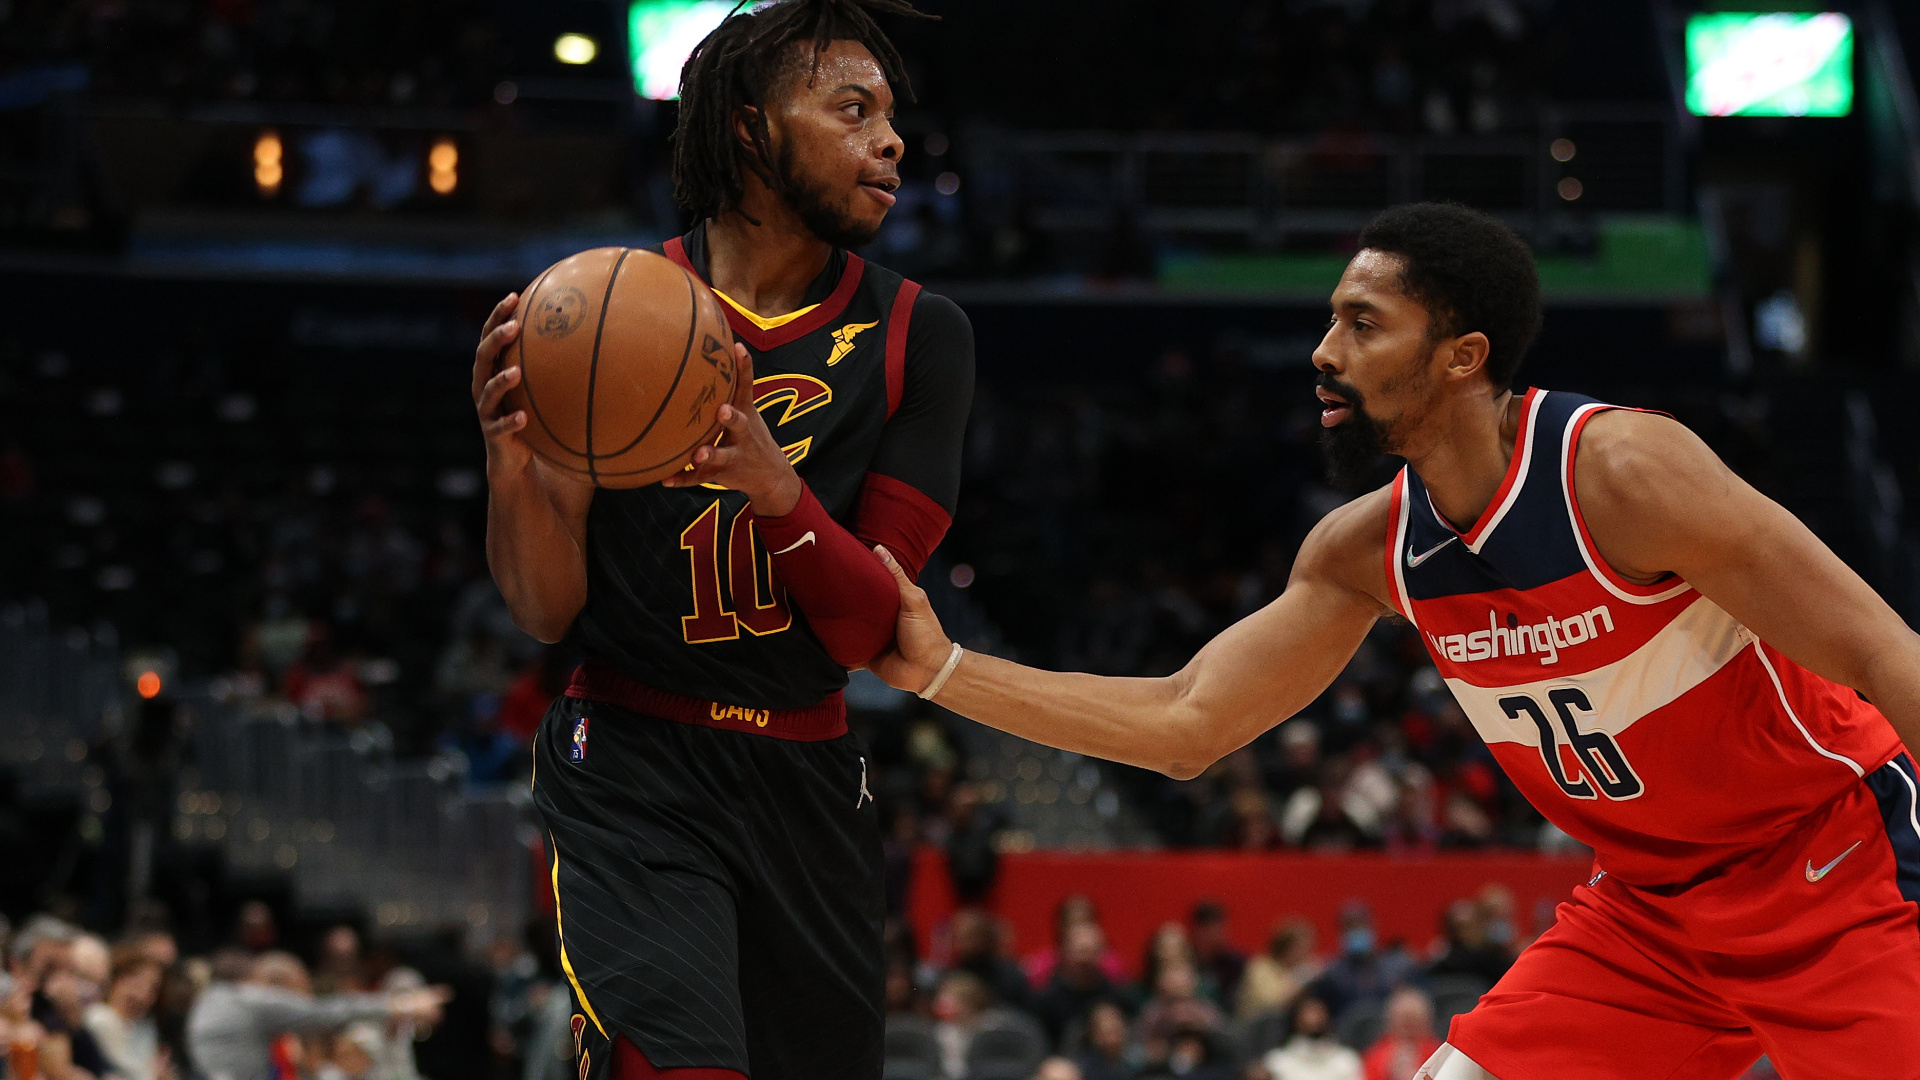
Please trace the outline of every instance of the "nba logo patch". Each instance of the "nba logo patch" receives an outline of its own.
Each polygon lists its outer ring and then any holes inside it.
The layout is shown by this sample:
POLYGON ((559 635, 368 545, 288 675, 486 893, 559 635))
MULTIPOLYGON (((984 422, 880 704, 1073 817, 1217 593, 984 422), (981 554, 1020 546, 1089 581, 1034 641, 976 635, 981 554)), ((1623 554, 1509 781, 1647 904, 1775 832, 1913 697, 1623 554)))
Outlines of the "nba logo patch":
POLYGON ((572 734, 572 744, 570 752, 570 761, 576 763, 584 762, 588 739, 589 721, 587 717, 581 717, 577 721, 572 734))

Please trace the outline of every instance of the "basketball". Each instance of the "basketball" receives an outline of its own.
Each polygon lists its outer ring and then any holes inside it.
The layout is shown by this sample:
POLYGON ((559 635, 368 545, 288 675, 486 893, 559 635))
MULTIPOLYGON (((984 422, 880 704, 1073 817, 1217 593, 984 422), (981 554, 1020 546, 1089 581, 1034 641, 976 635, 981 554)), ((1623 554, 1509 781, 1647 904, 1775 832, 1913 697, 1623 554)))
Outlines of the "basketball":
POLYGON ((526 410, 529 420, 522 434, 535 452, 555 466, 607 489, 647 486, 683 469, 694 449, 719 435, 718 407, 732 398, 735 369, 731 334, 717 300, 702 282, 665 257, 637 249, 607 246, 571 255, 540 274, 522 295, 522 331, 502 361, 520 364, 523 378, 509 398, 509 408, 526 410))

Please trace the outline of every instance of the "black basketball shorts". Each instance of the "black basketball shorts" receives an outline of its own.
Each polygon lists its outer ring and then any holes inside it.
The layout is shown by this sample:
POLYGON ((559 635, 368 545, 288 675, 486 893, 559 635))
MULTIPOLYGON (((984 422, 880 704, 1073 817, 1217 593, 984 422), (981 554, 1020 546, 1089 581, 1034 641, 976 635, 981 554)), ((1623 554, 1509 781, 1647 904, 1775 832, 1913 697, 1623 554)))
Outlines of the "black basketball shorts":
POLYGON ((624 1035, 658 1068, 732 1068, 756 1080, 879 1080, 882 1060, 884 878, 877 814, 867 790, 865 751, 851 733, 820 741, 798 741, 645 716, 605 702, 563 696, 551 707, 536 737, 533 794, 546 828, 548 872, 556 903, 563 967, 573 995, 576 1054, 583 1080, 607 1077, 614 1037, 624 1035))

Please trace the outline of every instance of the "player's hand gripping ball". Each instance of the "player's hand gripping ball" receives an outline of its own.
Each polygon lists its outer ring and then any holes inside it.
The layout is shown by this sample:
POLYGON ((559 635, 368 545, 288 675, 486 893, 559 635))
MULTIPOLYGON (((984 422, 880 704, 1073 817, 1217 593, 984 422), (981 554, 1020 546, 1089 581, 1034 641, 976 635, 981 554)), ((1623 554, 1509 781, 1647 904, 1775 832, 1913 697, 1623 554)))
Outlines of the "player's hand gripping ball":
MULTIPOLYGON (((562 260, 536 278, 517 304, 518 333, 495 354, 495 371, 520 370, 502 389, 501 416, 526 413, 519 435, 529 449, 563 472, 605 488, 636 488, 685 470, 698 448, 713 443, 721 433, 720 408, 737 397, 738 357, 720 302, 698 278, 664 257, 634 248, 591 249, 562 260)), ((503 329, 499 310, 489 330, 503 329)), ((479 401, 484 424, 489 418, 484 401, 479 401)))

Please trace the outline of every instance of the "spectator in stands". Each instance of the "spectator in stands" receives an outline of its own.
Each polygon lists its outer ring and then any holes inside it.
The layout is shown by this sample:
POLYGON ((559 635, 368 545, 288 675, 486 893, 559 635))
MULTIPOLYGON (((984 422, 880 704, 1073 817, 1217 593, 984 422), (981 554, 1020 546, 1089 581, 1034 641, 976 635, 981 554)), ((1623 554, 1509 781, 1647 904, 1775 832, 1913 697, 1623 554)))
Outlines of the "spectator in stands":
POLYGON ((1325 1002, 1310 993, 1298 997, 1290 1013, 1289 1026, 1292 1034, 1284 1045, 1269 1052, 1263 1061, 1272 1080, 1364 1080, 1363 1064, 1359 1055, 1353 1050, 1339 1043, 1331 1034, 1332 1016, 1325 1002))
POLYGON ((1135 1039, 1141 1046, 1147 1061, 1154 1064, 1168 1062, 1181 1036, 1195 1032, 1210 1033, 1224 1030, 1224 1017, 1216 1005, 1200 996, 1200 974, 1189 959, 1167 962, 1159 970, 1153 992, 1135 1021, 1135 1039))
POLYGON ((1083 1049, 1074 1058, 1085 1080, 1131 1080, 1138 1072, 1138 1047, 1131 1042, 1128 1023, 1125 1013, 1117 1001, 1107 1000, 1094 1004, 1087 1014, 1083 1049))
MULTIPOLYGON (((50 964, 34 996, 31 1016, 44 1030, 43 1057, 66 1062, 94 1077, 104 1076, 111 1066, 86 1023, 87 1010, 101 999, 111 971, 110 953, 105 943, 95 936, 81 934, 74 937, 64 952, 50 964)), ((48 1071, 58 1073, 58 1064, 48 1071)))
POLYGON ((1193 966, 1196 962, 1187 930, 1183 923, 1171 920, 1161 924, 1149 939, 1145 949, 1139 991, 1143 999, 1153 994, 1159 983, 1161 971, 1169 965, 1193 966))
POLYGON ((1118 989, 1103 970, 1102 960, 1106 952, 1105 935, 1098 925, 1090 922, 1079 922, 1068 927, 1060 961, 1047 985, 1033 999, 1032 1010, 1041 1021, 1051 1041, 1057 1043, 1069 1025, 1082 1018, 1095 1002, 1112 997, 1118 989))
POLYGON ((1247 956, 1232 945, 1228 937, 1227 914, 1225 907, 1217 900, 1208 899, 1196 904, 1190 915, 1190 938, 1197 967, 1200 973, 1204 995, 1220 1006, 1229 1006, 1235 1001, 1247 962, 1247 956))
POLYGON ((1341 917, 1342 931, 1339 954, 1314 984, 1314 993, 1322 999, 1338 1021, 1355 1009, 1382 1009, 1390 993, 1398 987, 1412 983, 1417 973, 1411 958, 1397 945, 1381 949, 1368 910, 1358 903, 1348 905, 1341 917))
POLYGON ((1142 1078, 1176 1080, 1234 1080, 1231 1051, 1225 1043, 1223 1033, 1198 1026, 1186 1026, 1176 1031, 1170 1041, 1168 1052, 1164 1060, 1150 1066, 1140 1074, 1142 1078))
POLYGON ((500 706, 499 727, 523 746, 529 745, 551 702, 567 688, 576 662, 574 657, 553 646, 543 646, 534 658, 521 669, 507 689, 500 706))
POLYGON ((260 954, 272 949, 278 942, 278 932, 277 921, 270 906, 262 900, 250 900, 241 905, 236 924, 235 939, 239 947, 249 953, 260 954))
POLYGON ((1269 1011, 1283 1011, 1290 1007, 1295 997, 1321 974, 1322 966, 1314 954, 1316 934, 1312 922, 1298 916, 1290 916, 1276 924, 1270 936, 1267 949, 1249 960, 1241 983, 1235 1010, 1236 1017, 1243 1021, 1269 1011))
POLYGON ((1407 1080, 1439 1048, 1440 1042, 1435 1036, 1432 1004, 1424 993, 1412 987, 1401 987, 1390 996, 1387 1004, 1386 1030, 1363 1057, 1367 1080, 1407 1080))
POLYGON ((968 972, 978 980, 992 998, 990 1002, 1023 1009, 1029 1005, 1030 990, 1018 965, 1004 955, 1001 948, 1002 932, 1000 924, 994 916, 979 908, 964 908, 954 914, 950 928, 952 947, 952 970, 968 972))
MULTIPOLYGON (((1022 967, 1032 986, 1037 990, 1044 988, 1052 977, 1070 926, 1082 924, 1100 925, 1097 909, 1089 896, 1080 893, 1066 895, 1057 906, 1053 922, 1054 939, 1048 947, 1031 954, 1022 960, 1022 967)), ((1108 980, 1116 986, 1126 981, 1126 966, 1120 954, 1109 946, 1101 956, 1101 968, 1108 980)))
POLYGON ((1430 976, 1462 975, 1476 977, 1491 985, 1504 975, 1513 962, 1512 955, 1489 939, 1486 915, 1482 905, 1471 899, 1459 899, 1448 905, 1442 920, 1444 946, 1427 969, 1430 976))
POLYGON ((1056 1056, 1045 1058, 1033 1075, 1032 1080, 1085 1080, 1084 1074, 1075 1062, 1067 1058, 1056 1056))
POLYGON ((366 718, 369 704, 366 692, 352 664, 338 654, 331 629, 325 623, 315 622, 310 629, 307 644, 301 660, 288 669, 285 675, 282 692, 309 720, 323 720, 344 725, 357 725, 366 718))
POLYGON ((175 1074, 168 1051, 160 1044, 158 1028, 151 1015, 159 997, 165 969, 134 942, 129 942, 114 950, 112 975, 104 1000, 89 1006, 84 1019, 110 1070, 124 1080, 170 1080, 175 1074))
POLYGON ((337 994, 316 998, 311 991, 311 980, 303 964, 289 953, 269 952, 247 961, 233 956, 216 964, 217 980, 196 1000, 189 1022, 189 1040, 195 1067, 210 1080, 268 1080, 276 1045, 282 1035, 332 1033, 360 1021, 384 1023, 390 1020, 424 1024, 436 1023, 450 994, 445 987, 433 987, 391 994, 337 994), (244 963, 244 980, 221 979, 244 963))
POLYGON ((943 976, 936 988, 933 1005, 935 1039, 940 1048, 943 1076, 960 1079, 966 1075, 967 1052, 985 1014, 993 1006, 993 995, 983 980, 969 971, 956 969, 943 976))

